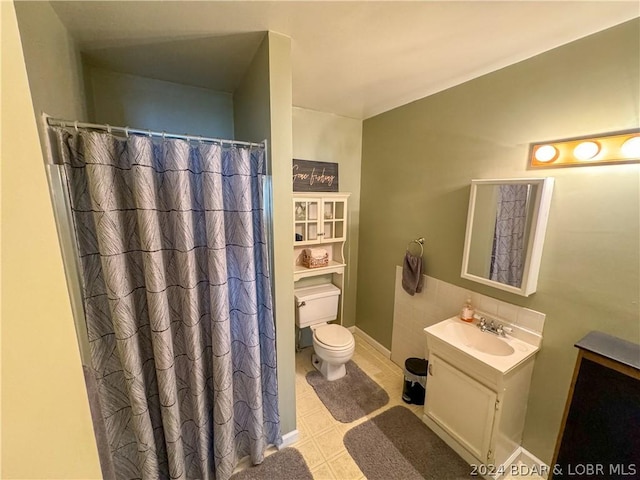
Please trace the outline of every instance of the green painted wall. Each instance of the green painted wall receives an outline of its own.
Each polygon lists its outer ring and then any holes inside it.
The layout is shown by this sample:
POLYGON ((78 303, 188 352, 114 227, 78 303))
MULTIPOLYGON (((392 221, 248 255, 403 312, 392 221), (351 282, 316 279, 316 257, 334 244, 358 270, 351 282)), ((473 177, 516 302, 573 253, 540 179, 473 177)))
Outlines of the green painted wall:
POLYGON ((231 94, 198 87, 116 72, 84 64, 84 71, 88 117, 91 122, 120 126, 128 126, 175 133, 183 133, 228 139, 234 138, 233 123, 233 100, 231 94))
POLYGON ((2 402, 2 449, 0 477, 4 479, 95 479, 102 478, 70 303, 47 180, 47 174, 38 135, 39 113, 45 111, 52 115, 82 119, 84 108, 81 90, 79 58, 71 38, 48 2, 0 2, 1 32, 1 144, 2 266, 1 328, 2 402))
POLYGON ((640 272, 640 168, 639 164, 527 171, 528 143, 639 127, 640 67, 640 20, 636 19, 364 121, 360 231, 358 281, 357 326, 387 347, 391 345, 394 267, 400 264, 408 241, 424 235, 426 274, 508 302, 541 311, 547 315, 542 350, 537 357, 527 415, 523 446, 541 459, 550 463, 576 356, 573 344, 592 329, 640 343, 640 316, 639 312, 640 272), (527 299, 461 279, 460 273, 470 182, 472 178, 501 178, 552 175, 556 180, 537 293, 527 299))
POLYGON ((273 218, 274 270, 271 274, 275 277, 274 312, 276 326, 279 402, 282 434, 286 434, 294 431, 296 427, 295 402, 295 330, 294 313, 292 243, 291 235, 292 203, 291 159, 292 155, 292 107, 291 41, 288 37, 269 31, 255 55, 245 76, 234 95, 235 138, 252 141, 268 140, 268 148, 272 177, 273 199, 273 218))

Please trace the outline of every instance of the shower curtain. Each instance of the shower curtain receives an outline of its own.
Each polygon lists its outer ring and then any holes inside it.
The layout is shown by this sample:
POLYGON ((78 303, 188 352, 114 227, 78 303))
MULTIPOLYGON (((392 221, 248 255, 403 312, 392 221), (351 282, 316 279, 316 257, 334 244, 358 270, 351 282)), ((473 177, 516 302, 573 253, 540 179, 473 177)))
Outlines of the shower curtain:
POLYGON ((101 418, 108 442, 110 466, 117 479, 228 479, 240 458, 249 454, 253 463, 261 463, 267 444, 281 444, 277 391, 275 337, 263 211, 263 181, 266 161, 264 147, 245 147, 128 135, 122 139, 109 133, 51 128, 67 180, 76 241, 80 259, 82 291, 92 362, 99 394, 101 418))
POLYGON ((490 274, 490 279, 498 282, 520 288, 523 272, 523 264, 526 253, 524 244, 529 185, 525 184, 513 184, 511 185, 500 185, 498 189, 497 212, 491 259, 490 274))

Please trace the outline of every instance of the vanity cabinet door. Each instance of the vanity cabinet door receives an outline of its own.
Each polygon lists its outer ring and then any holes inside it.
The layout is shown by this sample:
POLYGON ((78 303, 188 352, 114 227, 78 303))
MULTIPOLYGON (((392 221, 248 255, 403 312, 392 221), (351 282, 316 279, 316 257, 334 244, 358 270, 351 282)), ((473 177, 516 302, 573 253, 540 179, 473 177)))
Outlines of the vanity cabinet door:
POLYGON ((497 405, 497 394, 483 385, 432 353, 429 358, 429 370, 426 393, 425 414, 445 430, 479 460, 490 464, 494 458, 491 446, 492 434, 497 405))

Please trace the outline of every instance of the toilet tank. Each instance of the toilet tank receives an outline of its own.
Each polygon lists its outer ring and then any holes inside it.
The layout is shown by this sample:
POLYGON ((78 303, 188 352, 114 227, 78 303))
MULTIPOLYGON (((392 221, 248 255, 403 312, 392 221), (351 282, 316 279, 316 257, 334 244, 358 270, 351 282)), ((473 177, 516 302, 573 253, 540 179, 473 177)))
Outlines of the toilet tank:
POLYGON ((336 319, 338 311, 338 301, 341 290, 331 283, 321 285, 296 289, 294 291, 296 306, 296 325, 302 328, 321 323, 325 323, 336 319))

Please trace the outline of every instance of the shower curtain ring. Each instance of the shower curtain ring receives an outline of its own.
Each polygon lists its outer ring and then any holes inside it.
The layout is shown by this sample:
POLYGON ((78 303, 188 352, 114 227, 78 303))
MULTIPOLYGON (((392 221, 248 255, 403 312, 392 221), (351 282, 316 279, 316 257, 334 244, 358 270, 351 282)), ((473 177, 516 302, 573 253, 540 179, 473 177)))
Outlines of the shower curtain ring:
POLYGON ((106 124, 107 130, 107 131, 110 135, 112 133, 111 128, 112 127, 108 124, 106 124))
POLYGON ((149 130, 148 128, 147 133, 150 139, 151 137, 152 139, 152 135, 150 129, 149 130))
POLYGON ((124 130, 125 131, 125 135, 128 139, 129 135, 129 128, 127 125, 124 130))
POLYGON ((74 121, 74 126, 76 133, 79 131, 78 125, 78 121, 76 121, 78 120, 74 121))

